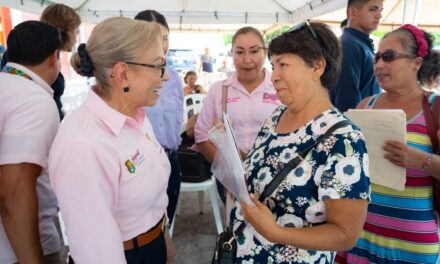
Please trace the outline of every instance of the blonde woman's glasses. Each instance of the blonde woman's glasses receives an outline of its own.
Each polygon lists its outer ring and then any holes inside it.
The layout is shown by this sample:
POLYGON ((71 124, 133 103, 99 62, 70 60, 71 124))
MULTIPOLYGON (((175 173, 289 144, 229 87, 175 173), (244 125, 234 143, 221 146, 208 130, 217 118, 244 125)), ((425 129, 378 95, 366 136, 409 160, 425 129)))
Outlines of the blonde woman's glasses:
POLYGON ((134 65, 146 67, 160 69, 161 71, 160 79, 161 78, 163 78, 165 72, 166 66, 166 62, 165 62, 162 64, 148 64, 133 62, 124 62, 131 65, 134 65))

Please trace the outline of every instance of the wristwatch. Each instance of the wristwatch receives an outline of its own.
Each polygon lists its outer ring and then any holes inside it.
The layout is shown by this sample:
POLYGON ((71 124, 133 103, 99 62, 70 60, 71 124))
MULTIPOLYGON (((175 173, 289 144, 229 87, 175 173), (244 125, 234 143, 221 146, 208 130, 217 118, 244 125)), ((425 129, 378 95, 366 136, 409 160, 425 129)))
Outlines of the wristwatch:
POLYGON ((426 161, 422 166, 421 169, 425 171, 429 169, 430 164, 432 161, 432 154, 430 153, 428 153, 428 157, 426 161))

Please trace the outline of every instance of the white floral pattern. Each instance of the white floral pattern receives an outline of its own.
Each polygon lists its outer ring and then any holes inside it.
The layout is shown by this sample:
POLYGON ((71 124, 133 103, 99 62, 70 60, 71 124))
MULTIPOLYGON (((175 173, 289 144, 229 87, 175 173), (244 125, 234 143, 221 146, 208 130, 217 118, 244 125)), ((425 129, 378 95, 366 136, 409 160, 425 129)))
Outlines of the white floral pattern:
POLYGON ((361 165, 358 158, 352 157, 354 156, 350 156, 348 157, 342 158, 336 165, 336 174, 335 178, 339 180, 342 184, 347 185, 351 185, 359 181, 361 172, 361 165))
POLYGON ((312 170, 313 168, 310 163, 305 160, 302 162, 294 169, 287 175, 286 179, 287 183, 293 186, 304 186, 309 180, 312 176, 312 170))
MULTIPOLYGON (((340 129, 311 151, 304 160, 295 169, 291 171, 275 192, 267 201, 267 206, 271 209, 275 219, 279 225, 291 228, 305 228, 326 222, 326 210, 324 201, 328 199, 369 199, 368 156, 363 135, 354 124, 340 129)), ((272 179, 291 159, 312 144, 334 124, 346 118, 336 109, 327 110, 293 133, 278 134, 274 131, 279 119, 286 107, 281 105, 266 121, 258 135, 253 148, 244 162, 244 166, 249 184, 248 189, 258 197, 265 187, 272 179)), ((320 251, 306 250, 287 245, 271 244, 251 226, 247 224, 243 232, 238 238, 237 263, 271 263, 275 264, 296 263, 333 263, 335 253, 330 251, 320 251)), ((243 219, 239 203, 235 201, 231 216, 230 225, 235 231, 243 219)))

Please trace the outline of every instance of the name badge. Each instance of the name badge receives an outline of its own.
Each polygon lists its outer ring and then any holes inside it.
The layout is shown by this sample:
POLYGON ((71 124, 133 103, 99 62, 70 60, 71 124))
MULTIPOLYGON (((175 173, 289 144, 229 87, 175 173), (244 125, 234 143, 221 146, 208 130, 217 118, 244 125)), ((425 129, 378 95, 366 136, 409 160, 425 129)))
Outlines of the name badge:
POLYGON ((276 94, 273 94, 265 92, 263 94, 263 103, 265 103, 278 104, 276 103, 280 100, 279 99, 276 94))

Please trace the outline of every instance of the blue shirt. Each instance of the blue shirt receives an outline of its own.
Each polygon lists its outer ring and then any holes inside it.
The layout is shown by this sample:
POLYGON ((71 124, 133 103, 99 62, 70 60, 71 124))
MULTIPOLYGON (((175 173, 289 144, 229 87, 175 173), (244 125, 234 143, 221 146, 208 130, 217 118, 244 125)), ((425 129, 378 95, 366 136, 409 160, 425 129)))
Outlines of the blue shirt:
POLYGON ((373 42, 367 34, 352 28, 345 28, 341 39, 342 43, 343 59, 342 58, 341 72, 337 83, 331 88, 330 93, 331 101, 339 110, 344 112, 351 108, 356 108, 356 107, 362 99, 380 93, 380 89, 375 77, 373 68, 374 64, 374 49, 373 42))
POLYGON ((177 150, 177 149, 181 142, 180 130, 183 119, 183 88, 180 76, 173 68, 167 67, 169 78, 169 80, 163 82, 163 86, 160 90, 160 95, 155 106, 145 108, 149 119, 152 125, 155 135, 161 146, 167 149, 177 150))
POLYGON ((205 72, 213 72, 213 64, 215 63, 215 59, 212 57, 208 55, 203 55, 201 56, 202 66, 202 70, 205 72))

